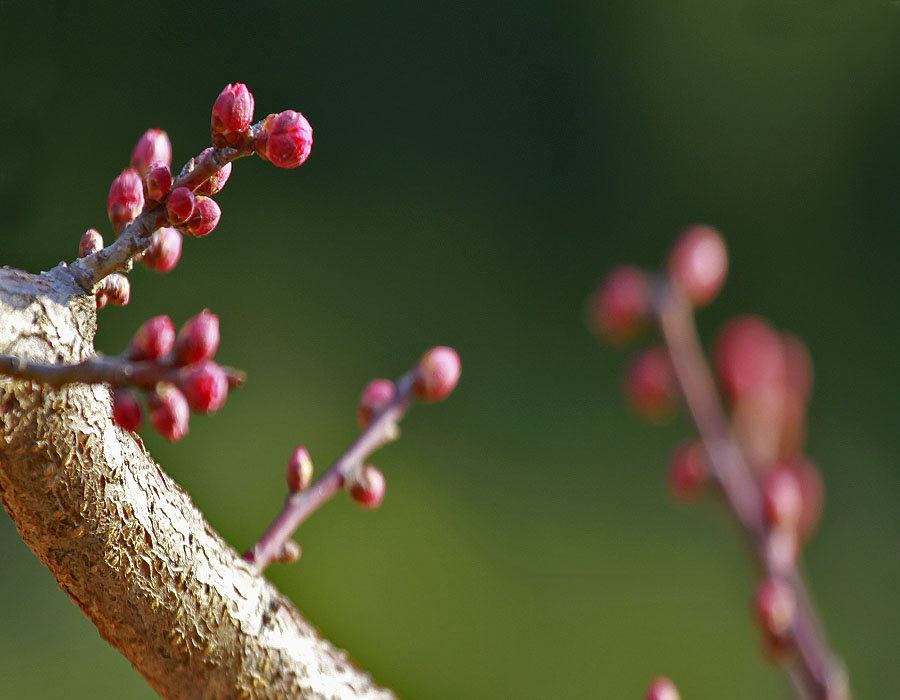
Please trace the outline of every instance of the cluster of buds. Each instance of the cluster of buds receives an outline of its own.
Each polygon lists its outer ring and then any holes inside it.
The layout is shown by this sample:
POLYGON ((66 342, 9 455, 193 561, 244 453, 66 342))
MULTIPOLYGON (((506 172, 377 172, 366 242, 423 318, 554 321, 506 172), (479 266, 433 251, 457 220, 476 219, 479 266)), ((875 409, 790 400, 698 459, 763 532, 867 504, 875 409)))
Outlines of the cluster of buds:
MULTIPOLYGON (((168 316, 157 316, 148 320, 138 329, 122 359, 135 365, 133 376, 140 377, 140 387, 146 395, 152 425, 162 436, 171 441, 178 441, 188 433, 190 411, 206 414, 214 413, 224 404, 230 387, 236 384, 236 379, 213 360, 219 343, 219 325, 217 316, 205 310, 187 321, 176 335, 175 328, 168 316)), ((113 414, 115 422, 126 430, 135 431, 140 428, 143 416, 141 405, 134 390, 120 385, 113 387, 113 414)))
MULTIPOLYGON (((793 606, 785 602, 791 589, 778 579, 794 569, 799 546, 813 533, 821 514, 823 495, 820 473, 803 454, 807 405, 812 385, 812 366, 808 350, 798 338, 777 332, 766 320, 753 316, 739 316, 726 323, 714 340, 712 370, 719 394, 727 410, 728 426, 750 471, 748 483, 755 492, 750 500, 759 504, 758 523, 750 528, 759 534, 759 556, 769 577, 757 600, 756 610, 767 640, 782 653, 789 645, 793 606)), ((662 320, 661 309, 667 297, 681 300, 679 308, 701 307, 711 302, 722 288, 728 269, 728 255, 722 236, 713 228, 697 225, 684 230, 670 252, 664 272, 655 276, 633 266, 621 266, 608 273, 589 300, 589 322, 595 332, 607 342, 621 345, 662 320)), ((672 414, 687 391, 674 369, 670 339, 639 351, 626 366, 623 387, 627 400, 639 414, 655 422, 672 414)), ((669 465, 668 478, 670 490, 678 500, 692 499, 716 482, 716 473, 704 442, 692 439, 678 447, 669 465)))
POLYGON ((413 400, 440 401, 448 397, 457 385, 461 371, 459 355, 450 347, 438 346, 427 351, 413 369, 396 382, 386 379, 374 379, 363 388, 357 406, 357 419, 362 432, 357 440, 316 482, 312 484, 313 466, 307 447, 298 446, 287 461, 286 478, 289 493, 282 510, 272 525, 256 544, 245 553, 244 557, 262 569, 272 562, 295 561, 299 554, 299 546, 288 538, 301 523, 329 498, 343 490, 362 508, 373 509, 381 505, 385 497, 386 481, 382 471, 365 460, 373 450, 398 437, 398 423, 413 400))

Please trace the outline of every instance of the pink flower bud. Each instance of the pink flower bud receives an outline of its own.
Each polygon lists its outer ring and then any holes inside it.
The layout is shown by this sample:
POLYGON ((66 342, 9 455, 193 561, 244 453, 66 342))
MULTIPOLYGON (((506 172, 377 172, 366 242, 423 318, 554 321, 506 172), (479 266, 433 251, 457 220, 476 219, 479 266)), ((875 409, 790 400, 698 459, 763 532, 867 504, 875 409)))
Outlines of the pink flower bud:
POLYGON ((313 141, 313 129, 303 115, 291 109, 278 114, 267 117, 254 143, 254 148, 261 157, 282 168, 295 168, 303 164, 310 154, 313 141))
POLYGON ((119 306, 127 305, 130 299, 130 284, 128 279, 125 275, 118 273, 113 273, 104 278, 102 285, 102 291, 110 303, 119 306))
POLYGON ((175 351, 176 363, 180 365, 189 364, 212 358, 216 353, 220 339, 219 323, 218 316, 208 310, 204 310, 187 321, 179 331, 175 344, 175 351))
POLYGON ((360 428, 366 428, 374 417, 386 406, 392 401, 396 393, 396 387, 392 381, 385 379, 375 379, 368 383, 361 394, 357 409, 357 418, 360 428))
POLYGON ((108 214, 114 230, 118 233, 141 213, 144 205, 143 187, 141 179, 137 171, 131 168, 126 168, 113 182, 110 189, 108 199, 108 214))
POLYGON ((646 700, 680 700, 680 696, 676 687, 672 681, 665 677, 657 677, 651 684, 648 689, 646 696, 646 700))
POLYGON ((747 315, 737 317, 728 322, 718 335, 713 352, 714 365, 718 381, 727 399, 733 404, 752 394, 774 389, 779 390, 785 385, 786 363, 782 340, 766 321, 758 317, 747 315))
POLYGON ((191 408, 200 413, 214 413, 224 404, 228 393, 228 379, 223 369, 216 362, 209 360, 205 360, 185 367, 179 372, 179 387, 184 394, 191 408))
POLYGON ((439 346, 430 349, 422 357, 414 370, 413 387, 413 392, 416 397, 429 401, 440 401, 445 399, 457 385, 461 371, 460 359, 454 348, 439 346))
POLYGON ((142 422, 142 411, 140 403, 134 393, 130 390, 123 387, 115 387, 113 393, 113 417, 115 422, 124 429, 130 431, 138 431, 142 422))
POLYGON ((179 441, 187 434, 189 427, 189 406, 183 393, 175 386, 163 383, 157 386, 156 390, 148 395, 148 399, 151 413, 151 422, 155 429, 166 439, 173 442, 179 441))
MULTIPOLYGON (((218 170, 198 187, 195 190, 195 194, 210 196, 216 194, 222 190, 230 176, 232 169, 232 163, 228 162, 218 170)), ((200 155, 201 158, 214 149, 208 147, 200 155)))
POLYGON ((161 163, 155 163, 146 171, 143 177, 143 189, 146 201, 153 204, 161 202, 168 194, 172 185, 172 176, 168 165, 161 163))
POLYGON ((150 244, 143 254, 141 260, 145 266, 158 272, 167 272, 174 268, 179 260, 181 255, 183 238, 181 233, 172 227, 165 227, 156 230, 152 235, 150 244))
POLYGON ((134 334, 128 352, 129 358, 135 361, 154 361, 164 357, 171 352, 175 341, 175 330, 171 319, 165 315, 159 315, 151 318, 144 322, 134 334))
POLYGON ((287 465, 286 476, 287 481, 290 491, 296 493, 305 490, 311 482, 313 474, 313 464, 306 448, 302 445, 297 447, 291 456, 287 465))
POLYGON ((773 526, 795 528, 799 521, 802 511, 802 495, 797 477, 791 469, 782 465, 777 465, 763 476, 761 485, 766 517, 769 523, 773 526))
POLYGON ((593 331, 609 342, 619 343, 629 340, 643 328, 651 314, 651 297, 649 280, 644 272, 634 266, 621 266, 611 271, 603 280, 593 295, 589 303, 589 318, 593 331))
POLYGON ((172 158, 172 147, 166 132, 159 129, 153 128, 145 132, 136 144, 131 157, 131 166, 139 173, 143 173, 156 163, 160 163, 170 166, 172 158))
POLYGON ((183 225, 182 229, 186 234, 197 237, 205 236, 215 229, 221 216, 221 211, 217 203, 209 197, 199 196, 195 198, 195 206, 194 215, 183 225))
POLYGON ((698 496, 709 479, 709 469, 705 449, 700 441, 691 441, 678 447, 672 457, 669 469, 669 481, 670 491, 676 499, 685 501, 690 500, 698 496))
POLYGON ((699 225, 685 230, 675 244, 669 256, 668 267, 670 276, 682 289, 690 300, 697 306, 706 305, 717 295, 723 284, 727 273, 728 259, 726 247, 721 235, 711 227, 699 225))
POLYGON ((245 130, 249 127, 252 120, 254 108, 254 98, 245 85, 241 83, 227 85, 217 98, 213 106, 211 122, 211 133, 215 147, 223 147, 236 144, 245 130))
POLYGON ((673 410, 677 397, 677 391, 674 374, 668 353, 663 347, 659 346, 646 349, 634 357, 626 369, 624 389, 629 402, 638 413, 652 420, 659 420, 668 416, 673 410))
POLYGON ((167 211, 169 222, 174 225, 184 224, 193 217, 195 208, 195 197, 188 187, 178 187, 170 193, 166 201, 167 211))
POLYGON ((102 235, 95 229, 91 228, 84 233, 80 241, 79 248, 79 257, 85 257, 94 253, 104 248, 102 235))
POLYGON ((765 631, 776 637, 781 637, 785 635, 793 622, 796 610, 796 600, 792 589, 789 584, 779 579, 769 578, 762 581, 758 587, 754 601, 754 610, 757 618, 765 631))
POLYGON ((375 508, 381 505, 384 499, 386 484, 384 475, 378 468, 372 465, 365 465, 359 476, 350 487, 350 496, 358 503, 365 508, 375 508))

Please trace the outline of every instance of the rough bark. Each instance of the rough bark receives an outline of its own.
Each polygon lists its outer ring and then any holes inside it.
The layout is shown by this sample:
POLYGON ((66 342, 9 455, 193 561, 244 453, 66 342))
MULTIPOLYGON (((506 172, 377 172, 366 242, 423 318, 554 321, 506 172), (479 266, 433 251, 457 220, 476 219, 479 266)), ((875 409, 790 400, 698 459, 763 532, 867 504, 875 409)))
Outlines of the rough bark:
MULTIPOLYGON (((152 459, 138 436, 121 430, 112 421, 109 388, 74 383, 61 389, 0 377, 0 498, 24 540, 109 643, 125 655, 156 691, 165 698, 392 698, 394 694, 379 687, 342 652, 320 636, 286 599, 211 528, 188 496, 152 459)), ((0 352, 49 363, 79 362, 92 354, 96 320, 93 297, 86 295, 63 264, 50 272, 34 275, 7 268, 0 269, 0 352)))

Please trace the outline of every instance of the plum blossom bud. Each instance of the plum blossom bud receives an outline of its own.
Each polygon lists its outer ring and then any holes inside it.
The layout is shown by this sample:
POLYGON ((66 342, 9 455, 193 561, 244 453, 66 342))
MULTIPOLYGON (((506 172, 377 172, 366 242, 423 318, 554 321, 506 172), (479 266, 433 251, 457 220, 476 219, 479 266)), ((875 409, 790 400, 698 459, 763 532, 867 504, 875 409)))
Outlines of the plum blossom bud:
POLYGON ((130 284, 128 279, 125 275, 118 273, 114 273, 107 276, 102 282, 102 291, 110 303, 119 306, 127 305, 130 299, 130 284))
POLYGON ((651 296, 650 283, 646 274, 641 270, 632 266, 621 266, 612 270, 602 281, 592 296, 589 305, 589 321, 593 331, 609 342, 621 343, 632 338, 644 327, 651 313, 651 296))
POLYGON ((80 241, 79 248, 79 257, 85 257, 94 253, 100 250, 104 247, 102 235, 95 229, 91 228, 84 233, 80 241))
POLYGON ((221 217, 221 211, 217 203, 209 197, 199 196, 195 198, 195 206, 194 215, 182 227, 183 232, 189 235, 197 237, 205 236, 215 229, 221 217))
POLYGON ((677 398, 677 391, 674 373, 668 353, 662 346, 647 348, 634 357, 626 369, 624 387, 626 397, 634 409, 640 414, 652 420, 659 420, 671 413, 677 398))
POLYGON ((168 165, 159 162, 152 165, 145 173, 142 179, 145 198, 149 203, 160 203, 168 194, 172 185, 172 175, 168 165))
POLYGON ((427 351, 420 360, 414 371, 413 382, 413 392, 416 397, 428 401, 440 401, 445 399, 457 385, 461 371, 460 358, 454 349, 444 346, 437 346, 427 351))
POLYGON ((151 422, 155 429, 166 439, 173 442, 179 441, 187 434, 189 427, 189 406, 183 393, 173 385, 162 382, 148 397, 151 414, 151 422))
POLYGON ((297 447, 291 456, 287 465, 286 474, 287 483, 290 491, 296 493, 305 490, 311 482, 313 474, 313 464, 309 454, 305 446, 302 445, 297 447))
POLYGON ((142 422, 142 411, 140 403, 134 393, 130 390, 123 387, 115 387, 113 393, 113 417, 115 422, 124 429, 130 431, 138 431, 142 422))
MULTIPOLYGON (((221 191, 229 178, 232 171, 232 163, 229 162, 219 169, 198 187, 194 190, 196 194, 209 196, 217 193, 221 191)), ((199 158, 202 158, 212 151, 212 148, 207 148, 200 154, 199 158)))
POLYGON ((167 211, 169 222, 174 225, 184 224, 193 217, 195 208, 195 196, 188 187, 178 187, 170 193, 166 201, 167 211))
POLYGON ((189 364, 212 358, 216 353, 220 339, 219 323, 218 316, 207 309, 188 320, 179 331, 175 344, 175 353, 176 363, 180 365, 189 364))
POLYGON ((684 501, 690 500, 698 496, 709 479, 709 469, 705 450, 701 442, 696 440, 681 445, 676 450, 670 462, 668 478, 671 493, 677 499, 684 501))
POLYGON ((789 584, 779 579, 773 578, 767 578, 761 582, 757 590, 754 602, 754 611, 764 630, 773 636, 781 637, 788 631, 794 619, 796 608, 796 602, 794 593, 789 584))
POLYGON ((789 467, 781 465, 777 465, 763 476, 762 483, 762 493, 766 517, 769 523, 775 526, 793 528, 797 526, 802 512, 802 495, 797 477, 789 467))
POLYGON ((172 227, 164 227, 154 231, 151 237, 151 243, 143 254, 141 260, 145 266, 158 272, 167 272, 174 268, 179 260, 181 255, 183 238, 181 233, 172 227))
POLYGON ((254 148, 261 157, 282 168, 295 168, 303 164, 310 154, 313 141, 312 127, 303 115, 290 109, 278 114, 268 115, 254 142, 254 148))
POLYGON ((368 383, 361 394, 357 409, 357 418, 360 428, 366 428, 373 418, 377 414, 392 401, 396 393, 396 387, 392 381, 385 379, 375 379, 368 383))
POLYGON ((175 341, 175 330, 171 319, 165 315, 160 315, 151 318, 144 322, 135 333, 130 344, 128 352, 129 358, 135 361, 154 361, 164 357, 171 352, 175 341))
POLYGON ((144 205, 143 185, 140 176, 137 171, 131 168, 127 168, 112 182, 108 198, 108 214, 114 230, 118 233, 141 213, 144 205))
POLYGON ((665 677, 657 677, 650 685, 646 694, 646 700, 680 700, 680 696, 676 687, 672 681, 665 677))
POLYGON ((172 147, 166 132, 159 129, 153 128, 145 132, 136 144, 131 157, 131 167, 142 174, 154 164, 161 163, 170 167, 172 158, 172 147))
POLYGON ((252 120, 254 107, 254 98, 244 83, 227 84, 214 103, 211 121, 211 133, 215 147, 223 147, 236 144, 245 130, 249 127, 252 120))
POLYGON ((205 360, 185 367, 179 372, 179 387, 184 394, 191 408, 198 412, 207 414, 215 412, 224 405, 228 392, 228 380, 224 370, 216 362, 209 360, 205 360))
POLYGON ((363 468, 359 476, 350 486, 350 496, 358 503, 365 508, 370 509, 380 506, 384 498, 386 484, 384 474, 376 467, 367 463, 363 468))
POLYGON ((728 264, 728 257, 724 241, 719 233, 711 227, 699 225, 685 230, 675 244, 669 256, 668 267, 670 276, 681 288, 689 299, 697 306, 706 305, 717 295, 725 280, 728 264))
POLYGON ((713 354, 716 376, 725 396, 730 402, 735 403, 751 395, 774 389, 779 390, 785 385, 786 363, 783 343, 777 332, 763 319, 755 316, 745 315, 731 319, 720 332, 716 341, 713 354))

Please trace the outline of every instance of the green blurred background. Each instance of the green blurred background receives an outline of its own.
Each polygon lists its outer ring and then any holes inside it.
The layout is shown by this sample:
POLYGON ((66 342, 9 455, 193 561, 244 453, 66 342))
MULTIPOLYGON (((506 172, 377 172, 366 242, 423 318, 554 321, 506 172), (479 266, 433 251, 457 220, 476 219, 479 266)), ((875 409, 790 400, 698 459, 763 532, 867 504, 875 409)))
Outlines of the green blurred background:
MULTIPOLYGON (((251 379, 215 418, 196 417, 184 442, 173 447, 145 429, 153 453, 234 547, 245 548, 274 516, 283 496, 283 464, 297 443, 306 443, 321 470, 355 437, 355 399, 369 377, 400 375, 429 345, 452 344, 463 356, 463 380, 450 401, 411 412, 401 440, 375 456, 389 481, 383 508, 365 513, 339 497, 302 528, 302 563, 271 568, 270 576, 327 635, 404 698, 640 698, 653 674, 669 674, 689 698, 788 698, 783 677, 763 661, 748 613, 754 575, 734 530, 716 503, 676 509, 666 495, 662 476, 671 448, 692 430, 684 417, 661 429, 631 416, 618 395, 623 354, 598 345, 583 326, 583 303, 602 271, 619 262, 658 265, 679 228, 700 220, 720 227, 731 249, 732 272, 721 298, 698 319, 707 340, 732 313, 754 311, 806 339, 818 367, 808 449, 827 479, 826 516, 805 560, 834 645, 846 658, 857 699, 894 698, 900 687, 900 536, 898 293, 900 6, 890 0, 561 2, 228 4, 51 6, 6 0, 0 4, 3 80, 0 263, 37 271, 73 257, 82 231, 93 225, 108 235, 105 202, 110 181, 125 166, 136 138, 151 125, 169 131, 177 164, 206 147, 211 104, 226 82, 245 81, 256 95, 257 115, 292 107, 304 112, 315 128, 314 152, 303 169, 282 172, 256 159, 240 161, 219 201, 225 213, 213 236, 185 242, 182 263, 165 277, 140 269, 132 275, 133 303, 103 312, 96 347, 116 353, 147 316, 167 312, 178 324, 207 305, 222 317, 221 360, 248 370, 251 379)), ((151 698, 155 695, 58 589, 3 515, 0 519, 0 696, 13 698, 151 698)))

